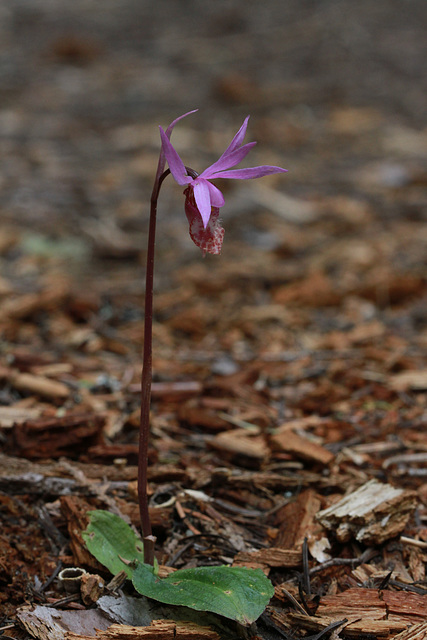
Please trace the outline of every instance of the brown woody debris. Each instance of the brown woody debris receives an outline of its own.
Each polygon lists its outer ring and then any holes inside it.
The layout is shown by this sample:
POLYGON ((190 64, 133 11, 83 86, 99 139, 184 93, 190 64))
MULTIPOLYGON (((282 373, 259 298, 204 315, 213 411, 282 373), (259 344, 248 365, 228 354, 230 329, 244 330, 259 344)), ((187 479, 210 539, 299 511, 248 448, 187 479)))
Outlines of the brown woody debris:
POLYGON ((418 622, 425 622, 427 619, 427 595, 419 595, 415 593, 410 593, 402 591, 387 591, 382 592, 381 596, 387 607, 389 619, 394 619, 405 620, 409 623, 418 622))
POLYGON ((36 408, 31 408, 16 406, 18 407, 0 407, 0 428, 12 428, 14 424, 24 422, 28 420, 34 420, 40 416, 41 410, 36 408))
POLYGON ((209 440, 209 446, 223 453, 234 460, 240 459, 250 465, 257 466, 265 460, 269 453, 269 451, 262 436, 249 436, 246 429, 237 429, 230 431, 226 431, 221 433, 209 440))
POLYGON ((425 623, 416 624, 412 626, 408 629, 394 636, 393 640, 427 640, 427 622, 423 622, 425 623))
POLYGON ((89 606, 97 602, 97 601, 104 591, 104 580, 99 575, 93 574, 84 573, 81 577, 80 590, 81 596, 84 604, 89 606))
POLYGON ((64 384, 60 382, 41 375, 36 375, 29 373, 23 373, 14 369, 9 370, 2 368, 0 372, 0 377, 7 381, 11 386, 22 393, 44 397, 52 401, 62 401, 68 398, 70 394, 70 389, 64 384))
POLYGON ((296 548, 301 549, 305 536, 306 538, 316 525, 315 520, 315 516, 319 511, 321 502, 318 496, 314 490, 309 489, 299 494, 295 500, 287 504, 277 511, 274 524, 278 525, 279 529, 275 542, 275 546, 284 549, 292 549, 296 548))
POLYGON ((97 609, 81 610, 76 611, 68 610, 60 610, 48 606, 36 605, 35 608, 26 606, 20 608, 17 613, 17 617, 20 623, 31 636, 40 640, 63 640, 66 636, 67 631, 74 630, 78 630, 83 637, 94 638, 95 629, 98 630, 107 629, 111 624, 110 619, 97 609))
MULTIPOLYGON (((166 620, 153 620, 149 627, 140 627, 114 624, 105 631, 97 631, 96 640, 136 640, 140 638, 148 640, 219 640, 219 635, 208 627, 204 627, 190 622, 177 622, 166 620)), ((68 640, 93 640, 93 636, 83 635, 72 633, 67 633, 65 637, 68 640)))
POLYGON ((103 573, 105 569, 101 564, 97 562, 92 554, 87 549, 81 534, 87 527, 89 521, 87 513, 92 509, 90 504, 83 499, 75 496, 63 496, 60 501, 62 511, 67 521, 70 538, 70 545, 74 562, 76 566, 86 566, 97 572, 103 573))
POLYGON ((353 588, 335 595, 326 596, 321 599, 315 616, 303 616, 299 614, 290 614, 291 619, 298 620, 301 627, 309 631, 314 630, 325 629, 332 621, 346 619, 350 622, 345 628, 345 637, 356 638, 371 634, 377 637, 386 637, 390 634, 405 630, 408 624, 414 623, 418 629, 417 633, 421 633, 425 630, 419 625, 425 621, 427 614, 427 598, 413 593, 404 592, 378 591, 373 589, 353 588))
MULTIPOLYGON (((403 622, 381 619, 372 619, 368 617, 363 619, 361 614, 354 610, 352 622, 347 619, 348 623, 345 627, 343 637, 358 640, 365 637, 370 640, 374 637, 380 639, 389 639, 391 634, 395 634, 406 628, 407 624, 403 622)), ((291 613, 283 618, 293 626, 298 625, 298 627, 312 633, 324 630, 330 625, 339 620, 343 621, 347 618, 325 616, 321 618, 313 616, 306 616, 296 613, 291 613)))
POLYGON ((329 451, 325 448, 318 444, 313 442, 307 438, 300 436, 289 429, 288 425, 284 425, 284 427, 280 428, 275 434, 271 436, 271 444, 274 451, 286 452, 293 455, 298 458, 319 463, 323 465, 327 465, 332 462, 334 458, 334 454, 329 451))
POLYGON ((353 537, 360 542, 370 545, 380 544, 386 540, 395 536, 403 530, 411 513, 415 509, 417 502, 417 495, 413 492, 395 488, 390 485, 380 483, 375 480, 371 480, 358 489, 343 498, 337 503, 318 513, 316 517, 325 528, 334 531, 339 541, 344 542, 353 537))
POLYGON ((272 548, 262 549, 254 551, 242 551, 237 554, 234 560, 234 564, 239 565, 245 565, 248 563, 257 563, 271 567, 279 567, 294 568, 300 566, 302 562, 301 552, 299 550, 272 548))
POLYGON ((66 300, 70 293, 69 288, 69 284, 66 280, 58 279, 54 279, 45 290, 38 293, 31 293, 12 298, 8 298, 1 303, 0 310, 2 317, 7 317, 14 320, 20 320, 31 316, 41 311, 50 311, 62 305, 66 300))
POLYGON ((391 377, 390 384, 392 388, 398 391, 405 391, 407 392, 411 390, 416 391, 427 391, 427 369, 421 370, 413 370, 400 372, 391 377))
POLYGON ((63 416, 58 416, 29 420, 21 424, 14 425, 13 436, 15 452, 24 457, 31 459, 55 458, 63 455, 70 455, 73 448, 80 449, 96 443, 101 433, 105 420, 103 416, 91 413, 77 413, 63 416))

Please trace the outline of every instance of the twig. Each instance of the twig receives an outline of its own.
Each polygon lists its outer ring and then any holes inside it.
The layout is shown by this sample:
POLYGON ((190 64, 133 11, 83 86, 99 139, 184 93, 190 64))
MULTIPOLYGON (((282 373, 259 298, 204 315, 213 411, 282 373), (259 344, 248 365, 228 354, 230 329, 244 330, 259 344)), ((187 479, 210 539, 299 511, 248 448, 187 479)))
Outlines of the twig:
POLYGON ((281 592, 283 592, 291 603, 297 608, 299 612, 305 616, 308 616, 309 614, 298 602, 293 595, 289 592, 281 585, 280 588, 281 592))
MULTIPOLYGON (((0 627, 0 632, 4 632, 3 631, 15 628, 16 624, 15 623, 11 623, 0 627)), ((1 637, 3 638, 6 637, 2 635, 1 637)))
POLYGON ((371 559, 377 555, 378 551, 369 547, 359 558, 333 558, 317 566, 310 569, 308 574, 311 576, 333 566, 357 566, 371 559))
POLYGON ((344 619, 340 621, 336 621, 330 624, 320 632, 318 634, 310 636, 306 636, 304 640, 320 640, 323 636, 332 631, 338 627, 346 623, 348 619, 344 619))
POLYGON ((78 602, 80 599, 80 594, 72 594, 64 597, 48 605, 51 607, 56 608, 57 608, 65 604, 67 604, 73 602, 78 602))
POLYGON ((423 549, 427 549, 427 542, 410 538, 405 536, 401 536, 400 538, 400 542, 404 544, 406 544, 419 548, 423 549))
POLYGON ((42 594, 50 585, 56 578, 57 576, 60 572, 63 566, 63 565, 62 561, 59 561, 57 566, 51 575, 41 586, 38 590, 42 594))
POLYGON ((302 550, 303 577, 303 585, 305 593, 309 596, 311 595, 310 575, 309 571, 308 558, 308 551, 307 536, 304 539, 302 550))

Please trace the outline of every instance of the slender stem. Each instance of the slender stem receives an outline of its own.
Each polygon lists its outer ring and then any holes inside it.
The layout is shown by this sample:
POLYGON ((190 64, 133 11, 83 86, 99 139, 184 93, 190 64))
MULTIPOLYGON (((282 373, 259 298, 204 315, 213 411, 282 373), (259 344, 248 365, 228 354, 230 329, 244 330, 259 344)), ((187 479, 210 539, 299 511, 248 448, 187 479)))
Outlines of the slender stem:
POLYGON ((138 465, 138 496, 141 525, 144 541, 144 559, 147 564, 154 564, 154 547, 155 539, 152 535, 151 521, 149 516, 147 486, 148 460, 148 449, 150 430, 150 409, 152 374, 152 335, 154 262, 157 204, 159 192, 163 181, 171 171, 167 170, 155 182, 151 198, 149 229, 147 252, 145 301, 145 314, 143 360, 141 380, 141 398, 139 444, 138 465))
MULTIPOLYGON (((138 464, 138 496, 140 517, 144 543, 144 563, 154 565, 154 546, 156 539, 152 534, 151 520, 149 514, 147 489, 148 481, 148 448, 150 432, 150 414, 152 371, 152 337, 154 264, 157 205, 160 189, 164 180, 170 173, 169 169, 160 174, 163 165, 160 159, 151 197, 146 272, 145 305, 144 341, 143 352, 143 364, 141 378, 141 397, 139 443, 138 464)), ((194 179, 199 175, 192 169, 186 166, 187 174, 194 179)))

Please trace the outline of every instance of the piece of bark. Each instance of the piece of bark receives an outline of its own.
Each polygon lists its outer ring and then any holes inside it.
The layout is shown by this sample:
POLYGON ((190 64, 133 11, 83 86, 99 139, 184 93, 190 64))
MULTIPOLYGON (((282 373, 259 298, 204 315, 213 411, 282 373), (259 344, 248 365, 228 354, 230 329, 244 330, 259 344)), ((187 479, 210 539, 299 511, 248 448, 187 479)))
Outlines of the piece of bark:
POLYGON ((414 623, 423 622, 427 620, 427 596, 414 593, 399 591, 389 591, 382 592, 382 598, 386 605, 388 610, 388 619, 404 620, 409 623, 414 623))
POLYGON ((427 369, 422 370, 410 370, 401 372, 390 377, 389 382, 391 388, 397 391, 415 391, 419 392, 427 390, 427 369))
MULTIPOLYGON (((138 458, 138 444, 104 444, 102 443, 89 447, 86 452, 81 458, 82 461, 90 461, 95 463, 104 464, 113 463, 115 459, 119 459, 126 460, 128 464, 137 464, 138 458)), ((155 461, 153 455, 150 456, 151 450, 149 453, 149 463, 151 464, 155 461)))
MULTIPOLYGON (((71 472, 70 467, 61 461, 44 460, 40 462, 35 462, 25 459, 0 453, 0 484, 6 485, 11 481, 17 488, 22 480, 22 488, 31 493, 42 493, 37 486, 31 486, 31 474, 37 476, 36 483, 43 479, 47 482, 58 480, 60 492, 62 486, 66 487, 66 481, 75 483, 75 474, 71 472)), ((104 465, 80 463, 76 461, 72 463, 72 467, 82 472, 88 479, 105 483, 105 478, 109 479, 111 488, 123 488, 135 479, 137 475, 137 466, 132 466, 104 465)), ((82 488, 82 493, 89 493, 86 488, 82 488)))
POLYGON ((9 298, 3 301, 0 306, 1 317, 5 317, 15 320, 22 320, 30 317, 43 311, 50 311, 53 309, 58 309, 66 300, 70 293, 70 286, 67 281, 57 278, 43 291, 18 296, 14 298, 9 298))
MULTIPOLYGON (((149 513, 153 530, 158 534, 161 532, 169 531, 172 525, 172 518, 173 510, 172 506, 168 507, 153 507, 149 506, 149 513)), ((127 500, 116 498, 116 502, 122 514, 128 517, 134 526, 135 526, 139 529, 141 526, 140 513, 138 505, 127 500)))
POLYGON ((427 640, 427 621, 422 623, 416 624, 412 626, 408 629, 394 636, 392 640, 427 640))
MULTIPOLYGON (((12 475, 6 467, 0 474, 0 491, 15 495, 21 495, 25 494, 34 495, 45 495, 55 496, 68 495, 71 493, 80 493, 88 495, 92 492, 87 488, 80 488, 74 480, 68 478, 50 477, 45 477, 41 474, 30 471, 12 475)), ((2 457, 3 459, 7 459, 7 456, 2 457)))
POLYGON ((235 429, 231 431, 226 431, 219 434, 207 441, 208 446, 223 453, 228 458, 240 460, 247 465, 254 467, 258 467, 268 458, 269 452, 268 448, 262 436, 257 435, 253 436, 248 435, 248 431, 244 429, 235 429))
POLYGON ((309 489, 300 493, 297 498, 277 511, 274 524, 280 528, 274 543, 275 547, 283 549, 301 549, 304 540, 314 528, 319 526, 315 521, 315 516, 319 511, 321 504, 319 497, 314 490, 309 489))
POLYGON ((237 554, 234 559, 234 565, 244 565, 249 562, 253 563, 254 562, 272 567, 294 568, 300 566, 302 562, 301 552, 293 549, 266 548, 253 551, 242 551, 237 554))
POLYGON ((68 531, 70 538, 70 547, 73 555, 74 565, 88 567, 95 573, 105 573, 105 569, 94 557, 87 549, 81 534, 87 527, 89 523, 88 512, 94 508, 83 499, 75 496, 64 496, 60 498, 61 509, 67 521, 68 531))
POLYGON ((41 414, 41 410, 37 408, 31 408, 16 406, 9 406, 3 407, 0 407, 0 428, 12 428, 14 424, 22 423, 28 420, 36 420, 41 414))
POLYGON ((313 442, 307 438, 302 437, 286 427, 280 428, 276 433, 271 436, 270 440, 273 451, 283 452, 291 454, 296 457, 304 460, 308 460, 312 462, 316 462, 323 465, 327 465, 334 460, 334 454, 322 446, 313 442))
MULTIPOLYGON (((208 627, 204 627, 191 622, 178 622, 167 620, 153 620, 149 626, 145 627, 113 624, 106 631, 97 631, 96 640, 136 640, 140 638, 148 640, 220 640, 219 635, 214 631, 208 627)), ((72 633, 67 633, 65 637, 68 640, 93 640, 93 635, 84 635, 72 633)))
POLYGON ((324 616, 347 617, 359 612, 365 618, 393 620, 406 623, 417 623, 423 621, 427 618, 427 597, 413 593, 400 591, 379 591, 375 589, 359 588, 352 588, 335 595, 321 597, 315 616, 324 616))
MULTIPOLYGON (((409 583, 412 581, 405 568, 401 565, 404 570, 402 574, 399 566, 393 570, 391 574, 389 569, 378 569, 377 565, 364 563, 353 569, 352 568, 351 574, 359 584, 372 584, 379 585, 385 580, 396 580, 405 583, 409 583)), ((399 561, 395 564, 399 565, 399 561)))
POLYGON ((65 455, 69 457, 73 450, 77 453, 83 448, 96 444, 99 440, 105 420, 103 416, 92 413, 74 413, 66 415, 29 420, 21 424, 16 424, 12 432, 13 452, 30 459, 56 458, 65 455))
POLYGON ((106 630, 111 624, 111 620, 104 614, 97 610, 61 611, 55 608, 38 605, 32 610, 28 607, 24 607, 17 611, 17 617, 19 621, 30 635, 40 640, 64 640, 67 631, 75 631, 84 638, 90 638, 93 640, 96 629, 106 630))
POLYGON ((230 425, 222 418, 218 416, 217 412, 199 405, 199 403, 189 402, 179 408, 178 413, 178 418, 181 422, 201 428, 204 432, 213 433, 223 432, 230 429, 230 425))
MULTIPOLYGON (((409 570, 413 580, 417 582, 421 582, 425 581, 426 575, 427 557, 427 553, 423 550, 427 550, 427 543, 418 540, 414 540, 415 543, 419 543, 423 544, 423 548, 411 547, 407 555, 409 567, 409 570)), ((402 542, 403 535, 400 540, 402 542)))
POLYGON ((316 517, 325 528, 333 531, 340 542, 345 542, 353 537, 358 541, 368 545, 377 545, 395 536, 403 530, 410 516, 417 504, 417 496, 415 492, 397 489, 390 485, 380 483, 375 480, 370 480, 358 489, 345 497, 337 503, 318 513, 316 517))
POLYGON ((303 280, 280 286, 273 292, 273 299, 277 304, 284 305, 296 305, 304 307, 317 307, 332 306, 340 303, 340 295, 330 278, 325 274, 316 271, 310 274, 303 280))
POLYGON ((53 401, 62 401, 68 398, 71 392, 69 387, 62 383, 44 376, 27 373, 23 373, 12 369, 8 372, 7 379, 10 385, 17 390, 25 394, 29 394, 43 397, 53 401))
MULTIPOLYGON (((204 389, 201 381, 189 380, 187 381, 179 381, 157 382, 152 382, 152 396, 154 400, 160 398, 165 401, 172 400, 176 401, 178 400, 182 401, 187 398, 200 395, 204 389)), ((140 393, 140 384, 137 387, 137 393, 140 393)))
MULTIPOLYGON (((262 472, 243 473, 234 475, 228 474, 226 483, 232 487, 238 488, 242 487, 246 489, 251 488, 256 490, 263 489, 268 489, 272 491, 285 491, 294 488, 299 488, 308 484, 313 484, 319 486, 322 480, 322 476, 317 473, 312 473, 305 471, 296 473, 292 470, 287 471, 280 473, 262 472)), ((336 486, 337 483, 335 479, 332 486, 336 486)))
POLYGON ((320 599, 318 607, 316 611, 316 617, 321 617, 325 616, 339 618, 344 618, 359 613, 361 617, 375 619, 387 619, 387 605, 381 597, 381 593, 377 590, 364 588, 352 588, 335 595, 324 596, 320 599))
POLYGON ((102 492, 106 496, 117 490, 127 492, 129 486, 127 480, 114 480, 105 483, 105 477, 116 471, 115 467, 107 467, 95 465, 84 465, 73 463, 77 471, 81 471, 86 478, 90 478, 90 482, 85 485, 76 480, 75 474, 67 473, 66 465, 60 462, 54 462, 42 464, 33 463, 28 460, 0 454, 0 490, 11 495, 20 495, 24 494, 57 496, 75 494, 86 496, 98 495, 102 492))
POLYGON ((92 605, 97 602, 97 601, 104 591, 105 584, 103 578, 96 574, 91 574, 85 573, 81 576, 80 587, 80 591, 83 603, 88 606, 92 605))
MULTIPOLYGON (((348 621, 345 627, 345 631, 343 637, 353 640, 359 640, 366 636, 367 640, 372 640, 372 638, 388 640, 390 636, 403 630, 407 627, 407 623, 397 621, 382 619, 361 618, 362 614, 353 613, 353 621, 348 621)), ((345 617, 327 616, 320 617, 314 616, 307 616, 297 613, 290 613, 283 616, 284 620, 294 629, 297 624, 300 629, 313 633, 321 631, 333 623, 345 619, 345 617)))

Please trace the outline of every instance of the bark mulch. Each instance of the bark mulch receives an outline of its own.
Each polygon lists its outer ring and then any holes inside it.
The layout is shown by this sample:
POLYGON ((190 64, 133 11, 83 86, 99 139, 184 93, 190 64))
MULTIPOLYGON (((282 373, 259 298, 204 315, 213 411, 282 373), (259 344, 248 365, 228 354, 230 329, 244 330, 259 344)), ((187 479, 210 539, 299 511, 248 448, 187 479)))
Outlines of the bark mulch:
POLYGON ((409 68, 418 69, 425 48, 420 3, 400 22, 384 1, 362 11, 360 28, 348 33, 336 3, 325 2, 312 14, 303 2, 287 9, 286 25, 272 24, 284 3, 272 2, 272 17, 251 1, 243 29, 237 1, 230 9, 201 8, 213 35, 198 31, 171 7, 158 33, 142 21, 138 30, 132 20, 135 10, 142 20, 149 8, 127 1, 123 14, 109 2, 103 22, 88 3, 35 3, 34 39, 29 38, 31 6, 22 2, 4 13, 14 80, 6 74, 1 93, 10 106, 0 113, 0 143, 6 160, 0 188, 1 227, 0 232, 0 637, 85 638, 97 635, 101 639, 164 638, 312 638, 421 640, 427 637, 427 358, 426 196, 427 143, 417 86, 411 95, 409 68), (211 616, 196 618, 161 607, 150 626, 138 626, 122 612, 107 620, 97 600, 116 593, 123 604, 132 594, 128 585, 115 583, 85 548, 81 535, 91 509, 108 509, 140 527, 136 490, 140 368, 143 333, 143 282, 149 194, 158 154, 157 126, 200 104, 201 112, 174 132, 176 145, 194 167, 203 168, 221 153, 248 111, 253 113, 250 137, 260 142, 254 164, 270 163, 288 167, 291 173, 241 185, 223 184, 226 200, 222 215, 226 232, 222 256, 202 258, 189 239, 180 190, 166 180, 159 203, 149 488, 157 558, 163 570, 221 563, 261 568, 274 583, 275 595, 254 628, 243 630, 211 616), (371 53, 352 53, 341 39, 342 66, 330 63, 336 52, 321 36, 329 31, 369 43, 371 53), (77 593, 64 593, 58 573, 77 566, 89 572, 77 593), (256 59, 250 46, 265 28, 271 37, 256 59), (285 50, 290 65, 282 76, 272 54, 285 50), (401 41, 400 72, 394 65, 394 33, 401 41), (321 62, 317 76, 306 44, 315 47, 321 62), (375 68, 387 80, 383 95, 375 84, 375 68), (181 50, 173 36, 177 24, 182 27, 181 50), (348 81, 351 68, 359 79, 359 91, 348 81), (187 80, 191 86, 186 99, 177 89, 187 80), (201 102, 187 104, 198 88, 201 102))

